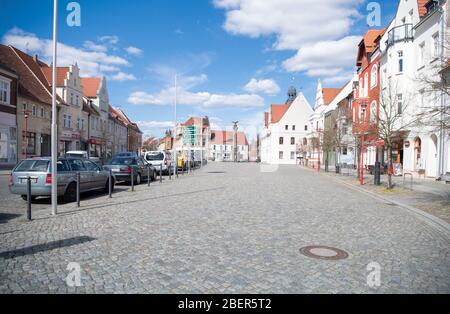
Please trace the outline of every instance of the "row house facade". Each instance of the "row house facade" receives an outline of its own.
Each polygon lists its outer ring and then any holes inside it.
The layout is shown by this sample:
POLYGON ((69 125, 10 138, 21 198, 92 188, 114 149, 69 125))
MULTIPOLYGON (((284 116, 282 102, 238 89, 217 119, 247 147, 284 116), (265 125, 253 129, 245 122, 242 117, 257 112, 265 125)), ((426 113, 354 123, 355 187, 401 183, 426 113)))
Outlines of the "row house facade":
POLYGON ((313 111, 307 100, 302 93, 297 94, 295 88, 291 87, 288 92, 289 100, 284 104, 277 104, 271 105, 269 112, 265 112, 264 119, 264 127, 260 135, 260 146, 261 162, 272 165, 291 164, 297 164, 297 159, 304 160, 306 156, 306 151, 301 148, 307 146, 307 136, 310 129, 309 118, 313 111))
POLYGON ((182 153, 186 155, 191 152, 192 157, 195 161, 199 161, 202 159, 207 159, 210 150, 211 138, 211 131, 209 117, 205 116, 206 117, 190 117, 183 123, 177 124, 175 131, 174 143, 173 147, 178 153, 182 153), (190 130, 188 129, 195 130, 195 134, 191 135, 186 133, 190 130))
POLYGON ((219 162, 230 162, 234 161, 234 156, 235 148, 237 151, 237 162, 249 162, 249 143, 246 135, 244 132, 224 131, 217 131, 213 130, 211 133, 211 141, 209 155, 209 159, 219 162))
POLYGON ((398 116, 394 128, 392 151, 394 168, 401 170, 395 174, 414 173, 432 178, 448 180, 450 172, 450 138, 445 113, 450 102, 448 93, 434 86, 448 86, 449 48, 449 13, 450 1, 442 0, 400 0, 396 14, 385 30, 369 30, 363 37, 357 48, 356 66, 357 70, 356 77, 341 90, 323 88, 319 81, 314 112, 310 117, 311 132, 308 137, 310 154, 309 158, 310 166, 317 166, 319 162, 324 160, 323 150, 315 148, 324 144, 323 134, 332 127, 347 132, 348 136, 341 136, 341 151, 332 163, 340 164, 353 162, 355 166, 360 164, 361 149, 365 146, 363 164, 366 169, 378 161, 385 164, 388 159, 386 148, 380 138, 380 121, 386 118, 382 106, 386 107, 393 106, 392 115, 398 116), (336 110, 352 114, 336 114, 336 110), (443 112, 443 114, 429 115, 429 113, 443 112), (361 142, 363 133, 365 138, 363 146, 361 142), (350 148, 354 154, 348 154, 350 148), (348 143, 343 143, 346 137, 348 143), (343 152, 348 155, 345 159, 343 152))
POLYGON ((9 167, 17 162, 17 120, 16 116, 18 96, 18 76, 15 71, 1 64, 0 65, 0 167, 9 167))
MULTIPOLYGON (((39 60, 38 56, 31 56, 11 46, 0 45, 0 167, 10 168, 23 158, 51 156, 52 91, 52 67, 39 60)), ((56 79, 58 126, 58 151, 60 156, 69 151, 78 150, 87 151, 91 157, 99 157, 104 161, 118 153, 130 150, 140 153, 142 142, 142 134, 137 125, 128 118, 123 111, 110 106, 105 78, 80 78, 80 68, 75 64, 68 67, 58 67, 56 79)))

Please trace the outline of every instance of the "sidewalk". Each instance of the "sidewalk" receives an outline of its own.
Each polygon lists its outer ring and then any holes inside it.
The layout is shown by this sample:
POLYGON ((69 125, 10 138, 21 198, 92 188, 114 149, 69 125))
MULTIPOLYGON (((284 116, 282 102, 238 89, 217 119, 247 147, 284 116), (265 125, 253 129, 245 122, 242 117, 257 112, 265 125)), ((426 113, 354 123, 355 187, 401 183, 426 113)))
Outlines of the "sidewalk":
MULTIPOLYGON (((387 175, 382 176, 381 181, 381 186, 374 185, 374 176, 367 173, 365 175, 364 187, 360 187, 360 182, 357 178, 357 174, 356 170, 352 170, 342 169, 342 174, 336 174, 335 169, 330 167, 329 172, 325 172, 322 168, 321 174, 331 176, 343 182, 355 187, 364 189, 366 191, 374 193, 383 198, 409 206, 416 208, 443 220, 450 224, 450 185, 443 182, 438 182, 432 179, 424 178, 419 179, 414 177, 413 182, 411 191, 411 181, 410 177, 406 177, 404 184, 403 177, 393 177, 393 181, 395 185, 393 190, 387 189, 387 175)), ((313 171, 315 169, 305 168, 313 171)))

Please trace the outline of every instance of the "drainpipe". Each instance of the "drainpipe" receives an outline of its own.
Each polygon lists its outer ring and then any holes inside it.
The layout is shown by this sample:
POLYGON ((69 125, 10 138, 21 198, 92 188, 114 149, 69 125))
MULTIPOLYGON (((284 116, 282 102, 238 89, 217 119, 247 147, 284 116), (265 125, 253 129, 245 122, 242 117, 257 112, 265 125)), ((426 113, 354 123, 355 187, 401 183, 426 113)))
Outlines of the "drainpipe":
MULTIPOLYGON (((445 99, 445 95, 443 89, 440 96, 441 100, 441 118, 440 135, 439 160, 438 179, 441 180, 445 174, 444 171, 445 159, 444 161, 445 155, 445 132, 443 118, 444 120, 445 99)), ((440 19, 441 33, 441 52, 440 50, 441 58, 441 65, 443 65, 445 54, 444 55, 445 45, 446 33, 445 22, 446 12, 441 7, 439 8, 441 15, 440 19)), ((441 83, 443 83, 443 77, 441 77, 441 83)))

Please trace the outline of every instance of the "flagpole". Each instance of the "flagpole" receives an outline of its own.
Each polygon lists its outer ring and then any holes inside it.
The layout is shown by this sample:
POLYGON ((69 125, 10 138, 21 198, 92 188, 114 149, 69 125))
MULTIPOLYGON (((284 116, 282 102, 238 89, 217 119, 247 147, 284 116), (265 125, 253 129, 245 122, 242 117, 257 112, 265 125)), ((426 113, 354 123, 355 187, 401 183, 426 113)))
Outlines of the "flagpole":
POLYGON ((51 147, 51 156, 52 180, 51 193, 52 211, 52 215, 57 215, 57 196, 58 198, 57 189, 57 150, 58 146, 57 131, 57 120, 58 116, 56 102, 56 79, 57 57, 57 31, 58 9, 58 0, 54 0, 53 32, 53 52, 52 85, 52 118, 51 133, 52 131, 51 140, 52 140, 51 147))

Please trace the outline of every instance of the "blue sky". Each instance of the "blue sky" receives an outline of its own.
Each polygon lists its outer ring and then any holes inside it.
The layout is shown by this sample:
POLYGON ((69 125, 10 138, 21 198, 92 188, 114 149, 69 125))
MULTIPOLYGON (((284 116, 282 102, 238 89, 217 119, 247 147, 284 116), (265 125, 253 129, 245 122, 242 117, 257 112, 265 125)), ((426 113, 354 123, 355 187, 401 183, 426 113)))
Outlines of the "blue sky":
MULTIPOLYGON (((262 123, 262 114, 271 103, 285 103, 288 86, 293 84, 303 92, 312 105, 318 78, 323 79, 325 87, 340 87, 350 79, 356 54, 356 43, 368 28, 366 21, 368 1, 358 0, 180 0, 134 0, 125 2, 121 0, 80 0, 81 12, 81 27, 69 27, 66 23, 68 0, 60 0, 59 21, 60 65, 67 65, 77 61, 84 76, 107 76, 111 104, 124 109, 131 119, 138 121, 146 134, 161 136, 173 120, 174 74, 179 73, 179 101, 178 116, 180 121, 191 115, 208 115, 214 127, 228 128, 235 119, 241 121, 241 128, 254 136, 256 127, 262 123)), ((2 43, 15 45, 31 54, 37 53, 44 61, 50 61, 51 51, 53 0, 7 0, 2 2, 0 36, 2 43)), ((394 14, 397 4, 395 0, 377 1, 381 5, 382 27, 386 26, 394 14)))

